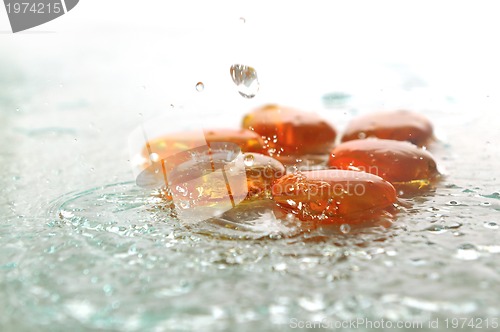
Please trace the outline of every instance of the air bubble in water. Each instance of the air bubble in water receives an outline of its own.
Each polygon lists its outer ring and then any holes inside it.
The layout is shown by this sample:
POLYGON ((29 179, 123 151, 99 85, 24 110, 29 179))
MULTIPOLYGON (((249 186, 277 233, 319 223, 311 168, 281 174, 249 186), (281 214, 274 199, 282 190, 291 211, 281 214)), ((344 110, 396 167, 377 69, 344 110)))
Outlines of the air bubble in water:
POLYGON ((254 161, 254 156, 249 154, 244 157, 244 162, 245 166, 251 167, 252 165, 253 167, 254 161))
POLYGON ((204 84, 202 82, 198 82, 196 85, 196 89, 198 92, 202 92, 204 89, 204 84))
POLYGON ((341 232, 345 234, 349 233, 351 229, 351 226, 348 224, 342 224, 340 227, 341 232))
POLYGON ((256 70, 252 67, 239 64, 235 64, 230 67, 230 72, 232 80, 236 84, 238 91, 240 95, 246 98, 252 98, 256 95, 259 90, 260 85, 258 79, 256 70))

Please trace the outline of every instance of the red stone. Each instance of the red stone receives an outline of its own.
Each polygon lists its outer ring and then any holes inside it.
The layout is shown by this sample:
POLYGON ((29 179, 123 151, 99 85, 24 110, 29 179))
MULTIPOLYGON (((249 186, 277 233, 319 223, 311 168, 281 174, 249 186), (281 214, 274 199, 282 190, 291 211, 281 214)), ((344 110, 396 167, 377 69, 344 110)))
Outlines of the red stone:
POLYGON ((423 146, 429 143, 433 138, 433 129, 429 120, 422 115, 414 112, 402 110, 397 111, 379 112, 369 114, 356 118, 349 123, 342 138, 342 142, 358 139, 362 139, 370 137, 375 137, 383 139, 389 139, 401 141, 408 141, 419 146, 423 146))
POLYGON ((288 209, 298 216, 302 221, 320 221, 337 223, 356 222, 363 220, 363 216, 372 217, 374 211, 390 207, 396 202, 396 191, 390 183, 377 176, 363 172, 343 170, 320 170, 301 172, 287 175, 277 180, 272 188, 273 199, 282 207, 288 209))
POLYGON ((157 153, 155 157, 160 160, 172 155, 214 142, 227 142, 237 144, 240 148, 242 152, 263 152, 263 143, 261 137, 257 134, 249 130, 241 129, 209 129, 211 130, 181 132, 168 134, 164 136, 152 139, 148 143, 150 144, 144 148, 143 154, 148 158, 151 153, 157 153))
POLYGON ((426 187, 439 175, 436 163, 431 153, 416 146, 408 142, 380 139, 361 139, 343 143, 334 148, 330 156, 328 163, 329 167, 337 169, 354 170, 358 170, 377 175, 390 182, 396 187, 406 187, 410 186, 418 189, 426 187))
POLYGON ((256 153, 244 153, 237 158, 231 163, 230 168, 232 172, 236 172, 239 170, 244 168, 248 190, 248 194, 247 199, 266 198, 271 198, 271 191, 272 185, 276 180, 285 175, 286 170, 282 163, 271 157, 256 153))
POLYGON ((297 156, 311 154, 323 154, 328 153, 333 146, 336 136, 336 132, 333 127, 314 113, 305 112, 277 105, 266 105, 251 112, 244 117, 242 127, 248 129, 253 130, 263 138, 268 154, 275 157, 297 156))

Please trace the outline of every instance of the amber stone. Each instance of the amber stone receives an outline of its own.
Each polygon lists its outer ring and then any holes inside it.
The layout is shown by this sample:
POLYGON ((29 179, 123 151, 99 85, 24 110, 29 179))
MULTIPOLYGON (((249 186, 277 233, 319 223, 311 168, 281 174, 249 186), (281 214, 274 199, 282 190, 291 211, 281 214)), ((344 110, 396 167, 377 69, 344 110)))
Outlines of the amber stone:
POLYGON ((370 137, 375 137, 383 139, 389 139, 401 141, 408 141, 419 146, 423 146, 431 142, 433 138, 433 129, 429 120, 421 114, 405 110, 399 110, 397 111, 392 111, 372 113, 356 118, 349 123, 342 138, 342 142, 358 139, 362 139, 370 137))
POLYGON ((234 206, 244 201, 258 199, 271 199, 271 187, 274 182, 286 173, 285 167, 277 160, 271 157, 256 153, 241 153, 235 143, 213 142, 210 148, 202 147, 179 153, 156 162, 139 174, 136 181, 141 187, 160 188, 167 188, 165 197, 176 200, 186 207, 201 206, 230 203, 234 206))
POLYGON ((157 138, 151 139, 148 144, 144 149, 143 154, 148 157, 154 153, 156 159, 160 160, 172 155, 212 143, 213 142, 227 142, 237 144, 243 152, 263 152, 263 141, 259 135, 249 130, 241 129, 211 129, 202 131, 190 131, 173 133, 157 138))
POLYGON ((304 221, 346 222, 363 220, 360 216, 366 215, 372 216, 372 211, 391 207, 396 201, 396 191, 390 183, 375 175, 358 171, 340 170, 320 170, 314 171, 299 172, 287 175, 277 180, 272 188, 273 199, 281 206, 288 209, 304 221))
POLYGON ((327 154, 332 147, 336 137, 336 132, 334 128, 315 113, 305 112, 290 108, 277 105, 267 105, 254 110, 245 116, 242 124, 243 128, 253 130, 263 138, 265 146, 269 155, 277 158, 289 156, 296 156, 312 154, 327 154))
POLYGON ((416 146, 408 142, 372 138, 368 139, 355 140, 343 143, 334 148, 330 156, 328 164, 331 168, 350 170, 358 170, 377 175, 390 182, 396 187, 406 187, 410 186, 418 189, 427 187, 439 174, 436 163, 431 153, 416 146))
POLYGON ((238 171, 244 169, 248 188, 248 194, 247 198, 251 199, 260 198, 270 198, 272 184, 278 179, 286 174, 286 170, 283 164, 277 160, 271 157, 256 153, 244 153, 234 160, 229 166, 230 172, 233 173, 238 171))

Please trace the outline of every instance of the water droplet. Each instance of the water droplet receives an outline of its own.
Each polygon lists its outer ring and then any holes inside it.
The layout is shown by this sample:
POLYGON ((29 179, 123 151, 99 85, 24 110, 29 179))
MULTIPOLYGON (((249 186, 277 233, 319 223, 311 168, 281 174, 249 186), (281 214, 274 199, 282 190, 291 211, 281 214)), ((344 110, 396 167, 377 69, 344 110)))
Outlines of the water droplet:
POLYGON ((451 201, 447 204, 449 205, 456 206, 460 204, 460 203, 454 200, 451 201))
POLYGON ((439 225, 433 225, 429 227, 426 230, 432 233, 437 234, 441 234, 447 232, 447 228, 443 226, 439 225))
POLYGON ((361 131, 358 135, 358 138, 361 139, 365 139, 366 137, 366 133, 362 132, 361 131))
POLYGON ((304 309, 311 312, 317 311, 321 310, 325 308, 325 304, 320 297, 316 297, 312 298, 301 297, 298 302, 299 305, 304 309))
POLYGON ((244 164, 249 167, 253 166, 254 162, 254 156, 249 154, 247 155, 245 155, 244 160, 244 164))
POLYGON ((463 260, 475 260, 479 258, 480 254, 477 249, 473 244, 466 243, 459 246, 457 252, 456 257, 463 260))
POLYGON ((159 161, 159 155, 156 153, 151 153, 150 156, 150 160, 153 162, 155 162, 159 161))
POLYGON ((498 229, 499 227, 499 226, 496 222, 492 222, 492 221, 490 222, 484 222, 484 227, 490 229, 498 229))
POLYGON ((283 262, 279 263, 275 265, 274 265, 273 269, 276 271, 283 271, 287 269, 287 264, 283 262))
POLYGON ((204 89, 204 84, 202 82, 198 82, 196 85, 196 89, 198 92, 202 92, 204 89))
POLYGON ((345 234, 349 233, 351 229, 351 226, 348 224, 342 224, 340 227, 341 232, 345 234))
POLYGON ((230 67, 230 73, 233 81, 236 85, 240 95, 246 98, 252 98, 256 95, 259 90, 260 85, 258 79, 256 70, 252 67, 239 64, 235 64, 230 67))

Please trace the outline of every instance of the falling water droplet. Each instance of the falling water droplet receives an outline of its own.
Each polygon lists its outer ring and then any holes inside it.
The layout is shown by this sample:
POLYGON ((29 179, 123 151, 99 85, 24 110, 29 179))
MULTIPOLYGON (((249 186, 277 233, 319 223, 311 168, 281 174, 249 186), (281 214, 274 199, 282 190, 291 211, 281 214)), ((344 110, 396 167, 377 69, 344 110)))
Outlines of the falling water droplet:
POLYGON ((196 85, 196 89, 198 92, 202 92, 204 89, 204 84, 202 82, 198 82, 196 85))
POLYGON ((345 234, 349 233, 351 229, 350 225, 348 224, 342 224, 340 227, 341 232, 345 234))
POLYGON ((245 155, 244 160, 244 164, 249 167, 253 166, 254 162, 254 156, 249 154, 247 155, 245 155))
POLYGON ((256 70, 252 67, 239 64, 235 64, 230 67, 230 73, 233 81, 236 85, 240 95, 246 98, 252 98, 256 95, 259 90, 260 85, 258 79, 256 70))

